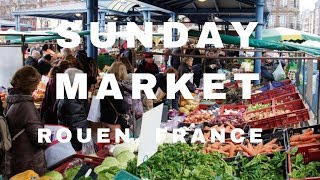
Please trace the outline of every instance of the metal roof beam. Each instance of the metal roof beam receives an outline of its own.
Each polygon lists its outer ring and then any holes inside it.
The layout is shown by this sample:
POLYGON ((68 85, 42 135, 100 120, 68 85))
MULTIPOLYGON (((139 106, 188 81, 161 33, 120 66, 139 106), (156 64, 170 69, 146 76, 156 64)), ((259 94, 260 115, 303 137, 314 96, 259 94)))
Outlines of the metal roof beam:
POLYGON ((185 4, 183 6, 187 5, 194 2, 194 0, 183 0, 185 1, 181 1, 171 4, 167 5, 171 7, 173 6, 174 7, 175 6, 185 4))
POLYGON ((216 9, 210 8, 203 8, 196 10, 193 8, 183 9, 178 10, 178 13, 181 14, 210 14, 214 13, 221 14, 248 14, 255 13, 255 8, 250 8, 242 9, 240 10, 239 8, 225 9, 219 9, 219 12, 216 11, 216 9))
POLYGON ((217 4, 216 0, 212 0, 214 4, 216 11, 219 12, 219 8, 217 4))
POLYGON ((155 1, 149 0, 126 0, 129 1, 133 3, 139 4, 140 6, 144 6, 152 9, 156 11, 161 11, 166 13, 170 13, 169 14, 174 12, 174 9, 171 8, 164 5, 162 4, 164 3, 159 3, 155 1))

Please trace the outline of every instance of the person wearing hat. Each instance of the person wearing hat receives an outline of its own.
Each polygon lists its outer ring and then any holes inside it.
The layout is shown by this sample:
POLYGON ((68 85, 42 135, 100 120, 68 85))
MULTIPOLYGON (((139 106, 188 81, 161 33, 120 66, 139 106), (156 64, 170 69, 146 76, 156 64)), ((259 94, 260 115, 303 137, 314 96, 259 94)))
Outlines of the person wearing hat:
POLYGON ((149 73, 155 75, 159 73, 159 67, 154 63, 153 54, 151 52, 147 52, 145 53, 144 54, 145 60, 143 60, 142 64, 139 65, 137 69, 136 73, 149 73))
POLYGON ((271 58, 277 56, 273 53, 266 53, 262 56, 266 57, 270 57, 270 59, 266 59, 262 60, 261 73, 261 77, 264 83, 266 82, 270 82, 275 81, 275 79, 273 75, 273 73, 277 68, 280 62, 283 67, 285 66, 285 62, 281 61, 283 60, 271 59, 271 58))

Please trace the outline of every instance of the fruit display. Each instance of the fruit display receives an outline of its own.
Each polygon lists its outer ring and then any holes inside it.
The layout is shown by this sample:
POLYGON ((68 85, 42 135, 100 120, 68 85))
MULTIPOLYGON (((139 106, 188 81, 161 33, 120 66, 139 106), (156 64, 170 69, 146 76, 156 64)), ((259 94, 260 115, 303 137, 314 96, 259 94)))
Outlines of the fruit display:
POLYGON ((205 145, 202 152, 203 154, 214 153, 216 152, 222 154, 226 155, 226 157, 232 157, 236 156, 238 152, 242 151, 242 149, 239 145, 241 144, 236 144, 232 142, 224 143, 216 142, 214 143, 209 143, 205 144, 205 145))
POLYGON ((180 105, 179 112, 183 113, 187 115, 188 115, 193 111, 196 109, 199 104, 200 100, 196 99, 192 100, 184 100, 180 101, 180 105))
POLYGON ((250 113, 245 116, 245 120, 246 122, 259 120, 269 118, 276 116, 282 115, 292 112, 289 110, 275 110, 275 114, 273 111, 265 112, 260 112, 250 113))
POLYGON ((290 146, 297 146, 305 144, 316 143, 320 143, 320 134, 314 134, 314 131, 312 129, 308 129, 302 134, 297 134, 290 137, 290 146))
POLYGON ((268 154, 276 152, 281 150, 285 148, 284 147, 276 143, 277 141, 276 137, 275 139, 271 140, 270 142, 266 143, 265 144, 261 143, 255 145, 250 143, 248 139, 245 140, 245 144, 241 144, 239 145, 243 150, 243 154, 247 156, 255 156, 259 154, 268 154))
POLYGON ((197 110, 185 118, 184 123, 194 123, 196 124, 206 122, 212 121, 214 118, 214 112, 211 110, 197 110))
POLYGON ((37 87, 37 88, 32 94, 33 98, 34 96, 34 101, 37 102, 39 102, 43 100, 45 93, 46 88, 46 84, 45 84, 42 82, 40 82, 37 87))
POLYGON ((273 105, 269 103, 265 104, 263 104, 257 103, 259 104, 249 105, 248 110, 248 112, 254 111, 262 109, 271 107, 273 105))
POLYGON ((221 116, 217 116, 212 122, 219 124, 223 124, 224 123, 229 122, 234 125, 240 125, 246 122, 244 120, 243 118, 238 116, 239 115, 219 115, 221 116))

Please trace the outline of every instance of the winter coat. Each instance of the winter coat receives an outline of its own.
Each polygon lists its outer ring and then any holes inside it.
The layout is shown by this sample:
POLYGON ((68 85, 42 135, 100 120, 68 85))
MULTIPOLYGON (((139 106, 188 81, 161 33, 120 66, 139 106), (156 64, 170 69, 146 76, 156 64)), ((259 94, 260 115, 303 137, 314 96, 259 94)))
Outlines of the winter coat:
POLYGON ((205 69, 205 73, 217 73, 219 68, 221 67, 220 62, 220 60, 216 59, 206 59, 204 63, 205 69), (212 65, 215 64, 216 66, 216 67, 212 69, 210 66, 211 65, 212 65))
POLYGON ((47 124, 58 124, 58 121, 57 114, 54 109, 56 101, 56 78, 50 78, 48 83, 47 84, 44 98, 42 102, 40 111, 41 113, 41 119, 47 124))
POLYGON ((201 64, 196 64, 192 66, 192 70, 194 74, 194 83, 198 88, 200 85, 200 81, 203 75, 202 70, 201 64))
MULTIPOLYGON (((170 62, 171 66, 177 70, 179 67, 181 63, 180 57, 178 56, 172 56, 169 58, 171 58, 170 62)), ((175 54, 181 54, 181 49, 179 48, 175 49, 174 49, 172 53, 175 54)))
MULTIPOLYGON (((188 73, 192 73, 191 69, 189 68, 187 64, 184 63, 180 65, 178 69, 179 75, 180 78, 183 74, 188 73)), ((193 93, 194 91, 195 93, 196 88, 190 81, 189 79, 188 82, 186 84, 187 88, 188 86, 189 91, 193 93)))
POLYGON ((64 59, 70 62, 72 67, 76 68, 83 71, 84 69, 84 68, 81 62, 77 60, 74 56, 70 55, 68 56, 64 59))
POLYGON ((262 64, 261 69, 261 76, 263 80, 263 82, 275 81, 273 74, 274 70, 275 71, 281 61, 281 64, 284 68, 285 64, 283 61, 275 60, 270 63, 266 63, 265 60, 262 64))
POLYGON ((32 170, 39 174, 39 175, 43 175, 46 171, 46 164, 44 152, 45 144, 38 144, 38 129, 44 128, 44 123, 41 121, 40 116, 34 104, 34 98, 30 95, 25 95, 16 90, 11 89, 9 95, 6 100, 7 104, 6 108, 4 113, 7 115, 8 126, 12 137, 19 133, 22 129, 26 129, 16 140, 12 142, 12 147, 9 151, 6 161, 6 167, 10 169, 6 172, 11 176, 23 172, 27 170, 32 170))
POLYGON ((152 68, 146 68, 147 64, 146 60, 145 59, 142 63, 142 64, 139 65, 136 71, 136 73, 149 73, 155 75, 159 73, 159 69, 157 65, 154 63, 149 66, 152 66, 152 68))
POLYGON ((33 66, 31 67, 37 68, 38 64, 38 61, 31 56, 29 56, 24 63, 25 66, 33 66))
POLYGON ((86 130, 88 126, 87 121, 86 104, 86 100, 76 98, 74 99, 68 99, 66 96, 65 99, 59 100, 57 100, 57 116, 59 121, 63 123, 63 125, 68 126, 72 134, 71 142, 73 147, 76 151, 78 151, 82 149, 82 145, 77 139, 77 128, 83 129, 83 132, 82 137, 85 138, 86 136, 85 130, 86 130))

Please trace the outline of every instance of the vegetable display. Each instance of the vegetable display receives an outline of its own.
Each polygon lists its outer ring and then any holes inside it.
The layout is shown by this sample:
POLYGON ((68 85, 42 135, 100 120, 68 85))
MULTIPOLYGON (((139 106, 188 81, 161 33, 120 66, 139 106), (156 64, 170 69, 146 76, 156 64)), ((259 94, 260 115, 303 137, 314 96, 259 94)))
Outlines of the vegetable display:
POLYGON ((136 167, 137 160, 135 159, 128 163, 127 171, 133 174, 143 178, 154 179, 223 179, 228 180, 235 179, 235 170, 233 166, 229 165, 223 160, 221 155, 217 154, 206 154, 206 155, 201 152, 203 147, 200 146, 177 143, 172 145, 166 144, 159 148, 158 152, 149 159, 144 163, 138 167, 136 167))
POLYGON ((245 141, 245 145, 241 144, 239 145, 243 150, 243 154, 247 156, 255 156, 261 154, 267 154, 274 153, 283 149, 284 149, 284 147, 280 145, 276 144, 277 140, 276 138, 265 144, 261 143, 260 143, 256 145, 251 144, 247 138, 245 141))
POLYGON ((257 103, 259 104, 250 105, 248 108, 248 112, 254 111, 262 109, 271 107, 272 105, 270 103, 266 104, 261 104, 257 103))
POLYGON ((320 162, 310 162, 306 164, 304 162, 303 154, 299 153, 291 159, 292 167, 292 172, 288 175, 291 177, 295 179, 301 179, 311 177, 320 177, 320 162))
POLYGON ((203 151, 204 154, 213 153, 218 153, 222 154, 226 157, 232 157, 236 156, 238 152, 242 151, 242 148, 238 145, 240 144, 235 144, 232 142, 224 143, 216 142, 214 143, 207 143, 204 148, 203 151))
POLYGON ((227 133, 231 133, 232 130, 236 128, 229 122, 225 122, 224 124, 219 125, 215 124, 217 125, 207 125, 204 127, 204 131, 209 131, 212 129, 218 130, 216 131, 219 132, 222 130, 220 129, 225 129, 226 134, 227 133))
POLYGON ((260 180, 276 180, 285 179, 286 174, 285 165, 286 156, 287 156, 286 152, 280 153, 282 152, 275 152, 271 157, 264 154, 262 155, 258 155, 256 156, 252 159, 244 157, 240 157, 239 164, 239 169, 240 179, 245 180, 259 179, 260 180))
POLYGON ((51 172, 47 172, 44 176, 49 177, 49 179, 58 180, 63 180, 63 178, 62 174, 58 173, 60 172, 54 171, 49 171, 51 172))
POLYGON ((248 122, 251 121, 262 120, 260 119, 270 118, 276 116, 282 115, 292 112, 289 110, 275 110, 275 114, 273 111, 265 112, 260 112, 250 113, 245 116, 245 120, 248 122))
POLYGON ((198 110, 194 112, 187 117, 184 121, 184 123, 201 123, 205 122, 212 121, 214 117, 214 112, 210 110, 206 111, 207 110, 198 110))
POLYGON ((319 143, 320 141, 320 134, 313 134, 315 133, 311 130, 313 129, 308 129, 302 134, 294 135, 290 137, 290 146, 296 146, 304 144, 315 143, 319 143))

